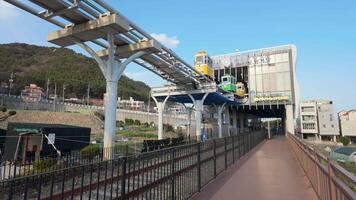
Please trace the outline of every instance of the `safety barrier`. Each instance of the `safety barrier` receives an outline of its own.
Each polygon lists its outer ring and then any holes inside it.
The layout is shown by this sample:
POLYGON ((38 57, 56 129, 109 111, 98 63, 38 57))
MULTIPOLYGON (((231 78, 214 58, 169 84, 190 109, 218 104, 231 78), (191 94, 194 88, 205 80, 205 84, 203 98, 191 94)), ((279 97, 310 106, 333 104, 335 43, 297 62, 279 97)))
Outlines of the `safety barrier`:
POLYGON ((320 199, 325 200, 356 200, 355 188, 356 190, 356 177, 351 173, 346 170, 334 161, 315 151, 314 149, 307 145, 294 135, 288 133, 288 139, 295 154, 305 173, 310 181, 310 183, 320 199))
POLYGON ((257 131, 218 139, 210 140, 200 143, 194 143, 146 153, 83 165, 30 176, 18 177, 10 181, 2 182, 0 186, 0 199, 117 199, 186 199, 199 192, 201 188, 239 159, 260 142, 266 138, 266 133, 261 131, 257 131))

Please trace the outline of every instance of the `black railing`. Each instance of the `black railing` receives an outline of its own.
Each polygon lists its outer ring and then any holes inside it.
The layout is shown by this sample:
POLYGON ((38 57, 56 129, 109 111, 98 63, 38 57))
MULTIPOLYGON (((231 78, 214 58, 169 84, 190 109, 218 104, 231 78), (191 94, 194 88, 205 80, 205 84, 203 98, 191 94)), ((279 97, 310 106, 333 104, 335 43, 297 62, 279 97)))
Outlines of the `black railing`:
POLYGON ((117 158, 146 152, 158 150, 188 143, 191 142, 181 137, 179 138, 169 138, 161 140, 145 140, 142 142, 130 142, 117 144, 112 148, 103 148, 97 145, 90 145, 98 148, 93 148, 85 153, 78 152, 69 152, 63 155, 59 156, 55 153, 51 156, 41 156, 36 159, 34 155, 25 157, 24 161, 18 160, 9 160, 0 162, 0 181, 12 179, 20 176, 33 175, 45 172, 49 172, 61 169, 84 165, 103 161, 106 154, 113 154, 113 158, 117 158))
POLYGON ((248 152, 252 148, 266 138, 266 133, 262 131, 254 131, 256 132, 247 133, 219 139, 210 140, 200 143, 195 143, 183 145, 151 152, 138 154, 130 156, 117 158, 112 160, 98 162, 34 175, 15 178, 11 180, 3 181, 0 186, 0 199, 131 199, 135 198, 142 199, 186 199, 198 192, 205 185, 248 152))

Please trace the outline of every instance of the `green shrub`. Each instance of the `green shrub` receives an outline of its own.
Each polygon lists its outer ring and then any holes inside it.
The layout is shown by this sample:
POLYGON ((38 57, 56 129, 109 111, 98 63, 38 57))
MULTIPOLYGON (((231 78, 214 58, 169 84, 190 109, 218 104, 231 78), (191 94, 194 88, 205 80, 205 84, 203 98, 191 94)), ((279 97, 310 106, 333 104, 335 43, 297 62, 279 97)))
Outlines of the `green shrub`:
POLYGON ((150 138, 156 138, 158 137, 157 134, 150 133, 146 133, 138 131, 119 131, 119 135, 126 137, 135 137, 150 138))
POLYGON ((35 160, 34 163, 34 169, 35 171, 39 171, 41 172, 49 170, 55 163, 55 160, 53 158, 49 157, 43 157, 45 158, 40 158, 35 160))
POLYGON ((96 111, 95 110, 94 115, 100 119, 100 120, 104 121, 105 119, 105 115, 103 111, 96 111))
POLYGON ((119 127, 124 127, 125 123, 122 121, 117 121, 116 126, 119 127))
POLYGON ((141 125, 141 124, 140 120, 134 120, 134 125, 139 125, 137 126, 141 125))
POLYGON ((340 136, 339 142, 340 142, 345 146, 346 146, 350 143, 350 139, 348 137, 342 136, 341 138, 340 136))
POLYGON ((125 124, 128 125, 133 125, 134 124, 134 120, 133 119, 125 118, 125 124))
POLYGON ((85 159, 91 159, 98 155, 99 155, 100 151, 100 145, 98 144, 96 145, 91 145, 87 146, 80 150, 81 157, 85 159))
POLYGON ((16 113, 17 112, 12 110, 7 113, 11 116, 12 116, 16 114, 16 113))
POLYGON ((174 130, 173 126, 169 124, 163 124, 163 129, 167 132, 173 132, 174 130))
POLYGON ((1 105, 0 110, 3 112, 7 112, 7 108, 2 106, 1 105))

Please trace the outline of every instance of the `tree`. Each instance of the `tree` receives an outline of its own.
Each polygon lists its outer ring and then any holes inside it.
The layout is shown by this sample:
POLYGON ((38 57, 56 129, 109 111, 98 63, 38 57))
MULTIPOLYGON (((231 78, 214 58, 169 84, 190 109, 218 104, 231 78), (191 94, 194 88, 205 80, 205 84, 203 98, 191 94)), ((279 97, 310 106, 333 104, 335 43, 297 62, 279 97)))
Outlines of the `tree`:
POLYGON ((141 125, 141 124, 140 120, 134 120, 134 125, 138 125, 137 126, 141 125))
POLYGON ((348 137, 342 136, 341 138, 340 136, 339 142, 340 142, 345 146, 346 146, 350 143, 350 139, 348 137))
POLYGON ((10 110, 9 112, 6 107, 1 107, 0 109, 2 113, 1 115, 0 113, 0 122, 3 121, 7 120, 10 116, 12 116, 16 114, 16 111, 10 110))
POLYGON ((125 118, 125 124, 129 126, 134 124, 134 120, 129 118, 125 118))

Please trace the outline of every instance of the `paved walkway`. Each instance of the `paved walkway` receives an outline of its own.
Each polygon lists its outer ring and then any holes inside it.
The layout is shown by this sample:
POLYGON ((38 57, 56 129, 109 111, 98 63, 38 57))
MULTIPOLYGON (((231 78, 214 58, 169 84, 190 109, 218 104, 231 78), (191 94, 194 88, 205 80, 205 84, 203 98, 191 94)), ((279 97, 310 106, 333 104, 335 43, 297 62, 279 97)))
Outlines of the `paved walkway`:
POLYGON ((250 156, 243 161, 232 166, 227 171, 222 173, 218 178, 209 184, 197 195, 192 198, 195 200, 275 200, 316 200, 317 197, 308 180, 289 146, 287 139, 283 136, 278 136, 271 140, 266 141, 251 152, 250 156))

